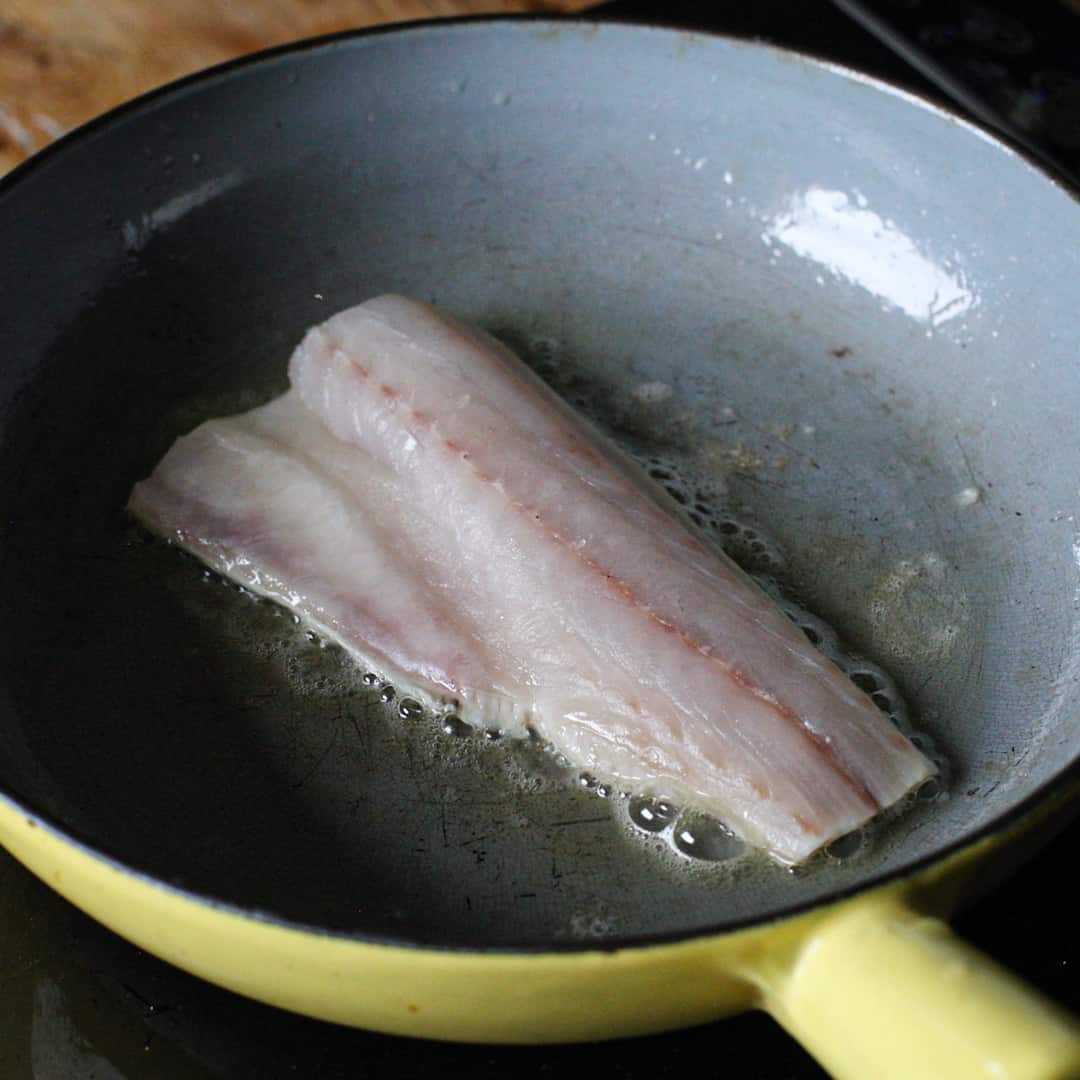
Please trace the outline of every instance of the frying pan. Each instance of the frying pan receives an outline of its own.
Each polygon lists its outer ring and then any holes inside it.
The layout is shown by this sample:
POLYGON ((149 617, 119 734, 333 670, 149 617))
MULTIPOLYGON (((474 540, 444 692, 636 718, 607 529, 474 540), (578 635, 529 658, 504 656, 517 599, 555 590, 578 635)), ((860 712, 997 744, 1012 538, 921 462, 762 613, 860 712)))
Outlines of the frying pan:
POLYGON ((941 917, 1009 870, 1069 813, 1078 745, 1077 381, 1074 367, 1080 275, 1080 214, 1070 193, 979 129, 853 72, 757 44, 639 26, 536 20, 465 20, 323 39, 208 72, 119 110, 41 154, 0 186, 4 619, 0 700, 0 840, 41 878, 119 933, 189 971, 253 997, 328 1020, 432 1038, 518 1042, 592 1039, 663 1030, 765 1007, 838 1077, 1065 1077, 1080 1071, 1080 1041, 1072 1019, 951 936, 941 917), (674 471, 719 527, 753 538, 744 555, 841 636, 845 649, 878 662, 949 765, 947 793, 915 804, 848 857, 827 857, 795 875, 753 857, 692 861, 672 851, 672 831, 644 834, 628 823, 627 800, 601 799, 535 746, 442 734, 434 720, 397 717, 346 663, 275 610, 203 577, 196 564, 142 535, 122 513, 128 491, 179 434, 207 416, 248 407, 282 390, 286 357, 304 329, 337 309, 389 288, 438 303, 499 333, 620 441, 674 471))

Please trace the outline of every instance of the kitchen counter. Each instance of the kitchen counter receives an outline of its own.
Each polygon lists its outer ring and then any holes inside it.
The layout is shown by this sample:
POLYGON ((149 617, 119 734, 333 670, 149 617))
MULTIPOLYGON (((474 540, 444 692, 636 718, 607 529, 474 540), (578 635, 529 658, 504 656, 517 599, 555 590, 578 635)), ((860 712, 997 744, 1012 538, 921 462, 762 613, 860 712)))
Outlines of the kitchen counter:
POLYGON ((103 0, 90 4, 74 0, 6 0, 0 15, 0 174, 10 169, 58 135, 143 92, 213 64, 301 38, 392 22, 447 16, 528 12, 567 13, 586 7, 584 0, 206 0, 198 3, 182 0, 147 3, 143 0, 103 0))

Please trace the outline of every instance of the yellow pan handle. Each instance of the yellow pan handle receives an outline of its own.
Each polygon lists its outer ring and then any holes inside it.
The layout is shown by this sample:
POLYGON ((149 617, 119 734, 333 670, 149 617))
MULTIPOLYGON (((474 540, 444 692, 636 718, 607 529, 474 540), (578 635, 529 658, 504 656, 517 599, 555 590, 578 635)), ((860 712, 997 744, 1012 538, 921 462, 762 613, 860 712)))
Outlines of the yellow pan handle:
POLYGON ((1078 1080, 1080 1076, 1080 1025, 1077 1020, 956 936, 943 920, 918 914, 896 896, 871 896, 840 906, 808 936, 790 959, 765 976, 763 1006, 839 1080, 1078 1080))

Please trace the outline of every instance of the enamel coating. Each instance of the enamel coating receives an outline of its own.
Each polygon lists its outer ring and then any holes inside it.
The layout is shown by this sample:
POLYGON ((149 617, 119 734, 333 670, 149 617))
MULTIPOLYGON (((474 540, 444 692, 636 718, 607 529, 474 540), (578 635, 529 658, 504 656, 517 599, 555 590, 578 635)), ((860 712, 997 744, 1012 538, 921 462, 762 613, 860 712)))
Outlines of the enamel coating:
POLYGON ((982 131, 857 74, 755 44, 642 27, 498 20, 419 26, 303 45, 209 73, 135 103, 63 140, 0 182, 0 476, 3 594, 13 617, 0 625, 0 772, 2 841, 42 878, 117 931, 177 964, 242 993, 341 1022, 449 1039, 548 1041, 662 1030, 752 1007, 768 1007, 835 1075, 1062 1078, 1077 1066, 1073 1023, 956 944, 937 923, 967 891, 1020 859, 1038 832, 1010 833, 1018 808, 1065 796, 1080 743, 1080 554, 1078 337, 1080 218, 1074 196, 982 131), (509 782, 483 746, 484 782, 432 739, 407 745, 375 710, 319 689, 331 666, 275 629, 267 636, 305 676, 246 643, 239 629, 270 615, 183 581, 179 567, 134 538, 121 510, 128 491, 178 435, 209 415, 249 407, 280 391, 286 358, 306 328, 339 309, 388 289, 431 300, 503 337, 622 439, 705 470, 723 512, 744 513, 784 556, 776 572, 855 649, 883 665, 952 766, 948 797, 913 807, 868 855, 805 874, 677 875, 569 781, 531 794, 509 782))

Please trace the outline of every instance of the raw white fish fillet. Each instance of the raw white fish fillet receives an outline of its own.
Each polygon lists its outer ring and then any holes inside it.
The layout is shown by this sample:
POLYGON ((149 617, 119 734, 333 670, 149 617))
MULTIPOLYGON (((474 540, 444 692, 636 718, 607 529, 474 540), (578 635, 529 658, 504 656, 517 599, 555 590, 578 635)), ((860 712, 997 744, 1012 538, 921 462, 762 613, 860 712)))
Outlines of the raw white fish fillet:
POLYGON ((889 807, 934 772, 934 767, 726 556, 697 535, 658 486, 547 389, 513 354, 491 338, 425 305, 386 295, 348 310, 309 331, 290 360, 290 392, 261 409, 204 424, 178 441, 151 475, 133 489, 129 509, 151 529, 172 539, 230 578, 284 603, 389 677, 437 700, 456 700, 466 721, 520 735, 530 726, 578 766, 629 789, 657 793, 714 814, 749 842, 791 865, 889 807))

